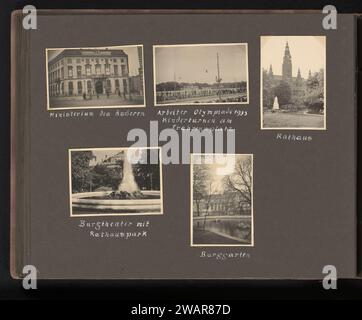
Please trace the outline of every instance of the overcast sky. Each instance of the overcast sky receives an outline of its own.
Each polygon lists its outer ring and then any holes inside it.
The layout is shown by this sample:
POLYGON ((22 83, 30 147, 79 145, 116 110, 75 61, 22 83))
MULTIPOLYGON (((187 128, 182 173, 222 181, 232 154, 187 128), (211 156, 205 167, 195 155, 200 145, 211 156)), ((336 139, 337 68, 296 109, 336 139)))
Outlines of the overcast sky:
MULTIPOLYGON (((131 76, 136 75, 138 75, 138 72, 139 64, 137 46, 120 46, 116 47, 108 47, 109 50, 121 49, 122 50, 128 55, 129 65, 129 71, 131 76)), ((52 50, 48 50, 48 59, 49 61, 55 57, 60 53, 64 50, 63 49, 59 50, 54 50, 50 49, 52 50)), ((104 47, 100 47, 96 48, 80 48, 89 50, 96 49, 101 50, 106 48, 104 47)), ((81 49, 79 48, 68 48, 71 49, 81 49)))
POLYGON ((225 189, 225 176, 232 175, 234 172, 236 163, 239 161, 245 161, 250 159, 250 155, 236 154, 237 155, 229 154, 223 155, 193 155, 193 161, 197 163, 201 163, 209 169, 209 173, 208 171, 209 179, 211 179, 206 182, 211 182, 211 193, 216 194, 222 194, 225 189), (208 164, 203 164, 205 162, 208 164))
POLYGON ((292 75, 297 77, 298 68, 299 66, 302 78, 307 78, 309 71, 316 72, 325 67, 325 53, 326 49, 324 36, 261 36, 261 64, 263 68, 269 70, 269 66, 272 65, 274 74, 278 75, 282 75, 282 65, 286 41, 288 41, 292 60, 292 75))
POLYGON ((219 55, 220 75, 223 83, 228 82, 238 82, 247 80, 246 46, 241 44, 234 44, 230 45, 205 45, 156 47, 155 52, 156 84, 171 81, 194 83, 195 82, 209 83, 210 84, 215 83, 215 79, 217 75, 217 52, 219 55))

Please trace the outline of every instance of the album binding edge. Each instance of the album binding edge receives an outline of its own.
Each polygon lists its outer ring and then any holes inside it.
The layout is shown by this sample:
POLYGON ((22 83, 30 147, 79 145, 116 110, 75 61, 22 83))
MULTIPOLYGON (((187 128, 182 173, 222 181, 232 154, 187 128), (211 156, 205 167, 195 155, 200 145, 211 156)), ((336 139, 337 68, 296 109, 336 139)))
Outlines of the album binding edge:
POLYGON ((356 101, 355 116, 355 126, 356 130, 355 137, 355 141, 356 154, 354 155, 356 163, 356 177, 355 181, 356 191, 356 215, 357 223, 356 227, 357 239, 357 277, 362 278, 362 213, 360 209, 361 205, 359 201, 358 202, 359 197, 358 184, 359 186, 358 178, 360 169, 358 167, 358 159, 360 156, 361 150, 360 152, 357 143, 359 134, 357 130, 359 121, 358 118, 358 107, 362 102, 362 41, 362 15, 358 15, 356 18, 356 33, 357 31, 356 40, 356 90, 355 97, 356 101))
POLYGON ((12 12, 11 20, 11 144, 11 161, 10 166, 11 170, 10 185, 10 271, 12 278, 17 279, 22 278, 22 270, 25 265, 29 264, 30 248, 29 228, 30 210, 29 201, 30 197, 29 180, 29 172, 26 167, 29 163, 30 144, 28 143, 30 134, 29 127, 30 103, 30 93, 29 34, 30 30, 24 30, 22 23, 23 14, 20 10, 12 12))

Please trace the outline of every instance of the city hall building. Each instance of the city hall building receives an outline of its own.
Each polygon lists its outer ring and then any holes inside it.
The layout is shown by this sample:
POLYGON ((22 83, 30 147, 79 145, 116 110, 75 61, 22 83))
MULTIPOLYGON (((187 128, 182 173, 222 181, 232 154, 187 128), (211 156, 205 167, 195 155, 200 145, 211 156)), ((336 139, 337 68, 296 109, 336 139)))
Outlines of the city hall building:
POLYGON ((48 63, 48 79, 49 93, 50 97, 58 97, 84 95, 99 95, 104 94, 111 95, 115 94, 121 97, 126 98, 129 93, 130 87, 130 82, 128 56, 122 49, 65 49, 50 61, 48 63))

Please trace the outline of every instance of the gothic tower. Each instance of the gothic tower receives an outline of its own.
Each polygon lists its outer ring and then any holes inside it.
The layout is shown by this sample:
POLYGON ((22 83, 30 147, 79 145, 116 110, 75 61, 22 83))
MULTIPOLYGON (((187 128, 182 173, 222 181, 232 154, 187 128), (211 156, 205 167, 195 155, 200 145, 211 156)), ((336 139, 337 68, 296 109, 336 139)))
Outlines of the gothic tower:
POLYGON ((300 71, 300 68, 298 68, 298 71, 296 79, 296 85, 299 86, 302 84, 302 79, 300 71))
POLYGON ((288 81, 290 81, 292 77, 292 59, 289 48, 288 42, 286 42, 285 50, 283 59, 282 70, 282 76, 283 80, 288 81))

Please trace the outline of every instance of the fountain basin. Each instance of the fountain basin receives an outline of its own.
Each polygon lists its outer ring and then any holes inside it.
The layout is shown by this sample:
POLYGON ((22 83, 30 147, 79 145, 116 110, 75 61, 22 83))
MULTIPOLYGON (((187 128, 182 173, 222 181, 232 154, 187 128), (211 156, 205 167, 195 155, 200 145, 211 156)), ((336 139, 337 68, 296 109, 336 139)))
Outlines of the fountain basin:
POLYGON ((145 198, 135 199, 101 199, 109 195, 111 191, 101 191, 97 192, 91 192, 72 194, 72 205, 73 215, 77 215, 78 211, 81 215, 85 211, 90 211, 94 214, 101 213, 157 213, 161 214, 161 204, 160 191, 141 191, 145 198))

